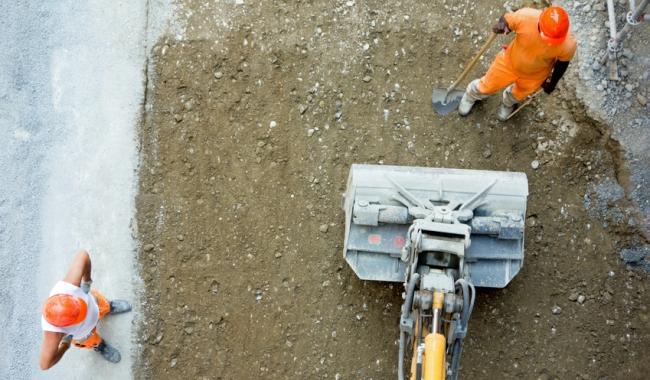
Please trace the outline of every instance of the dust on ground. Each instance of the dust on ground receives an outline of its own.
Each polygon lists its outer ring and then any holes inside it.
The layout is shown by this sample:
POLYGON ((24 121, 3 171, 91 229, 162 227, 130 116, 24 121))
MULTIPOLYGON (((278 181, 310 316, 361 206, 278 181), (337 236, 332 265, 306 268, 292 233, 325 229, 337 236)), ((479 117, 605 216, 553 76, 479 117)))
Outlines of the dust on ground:
MULTIPOLYGON (((461 370, 464 379, 513 378, 641 378, 650 368, 645 358, 650 354, 647 278, 619 263, 615 246, 636 235, 625 198, 604 199, 624 212, 613 224, 590 218, 585 207, 590 182, 620 177, 620 151, 605 127, 590 120, 566 83, 554 94, 503 124, 494 121, 498 98, 494 96, 467 118, 435 116, 430 107, 431 88, 448 85, 487 35, 488 26, 503 12, 498 2, 438 1, 366 2, 273 1, 256 3, 186 1, 179 4, 185 28, 178 36, 161 40, 154 49, 146 116, 141 132, 140 192, 137 200, 141 271, 146 286, 145 305, 147 320, 141 327, 142 356, 138 376, 156 378, 250 379, 254 378, 395 379, 401 285, 359 281, 342 258, 344 223, 340 202, 351 163, 367 163, 523 171, 529 176, 526 258, 522 272, 505 290, 481 290, 471 324, 461 370)), ((473 75, 483 71, 498 47, 493 48, 473 75)))

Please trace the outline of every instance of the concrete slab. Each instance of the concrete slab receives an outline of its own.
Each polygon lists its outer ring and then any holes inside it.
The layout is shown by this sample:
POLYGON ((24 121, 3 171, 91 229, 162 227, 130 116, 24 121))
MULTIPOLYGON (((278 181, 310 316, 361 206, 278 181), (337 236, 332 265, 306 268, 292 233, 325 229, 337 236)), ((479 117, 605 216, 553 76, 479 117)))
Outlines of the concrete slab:
POLYGON ((136 300, 139 282, 135 264, 136 243, 131 235, 138 167, 136 128, 142 107, 148 39, 162 30, 168 2, 99 1, 79 2, 65 0, 54 2, 17 1, 5 4, 0 29, 0 139, 0 300, 0 324, 4 327, 0 339, 0 378, 13 379, 42 378, 88 379, 102 373, 102 378, 123 379, 131 377, 133 321, 138 311, 129 315, 117 316, 99 324, 100 333, 123 352, 122 362, 117 365, 109 364, 93 351, 71 349, 57 366, 45 373, 38 370, 38 354, 41 339, 40 306, 54 282, 62 277, 77 249, 89 249, 93 260, 94 286, 110 296, 136 300))

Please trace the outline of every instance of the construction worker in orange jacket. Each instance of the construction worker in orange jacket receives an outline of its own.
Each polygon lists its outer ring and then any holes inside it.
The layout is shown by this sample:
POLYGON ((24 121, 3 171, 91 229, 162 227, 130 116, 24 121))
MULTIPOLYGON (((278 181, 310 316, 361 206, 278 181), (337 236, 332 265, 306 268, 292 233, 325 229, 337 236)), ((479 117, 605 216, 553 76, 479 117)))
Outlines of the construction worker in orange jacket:
POLYGON ((508 34, 513 31, 517 34, 510 44, 498 53, 493 63, 483 77, 470 82, 459 104, 459 113, 463 116, 469 114, 475 102, 486 98, 504 88, 502 103, 498 111, 498 119, 504 121, 514 111, 517 105, 529 95, 537 91, 540 87, 549 95, 565 72, 576 50, 576 40, 569 30, 569 16, 563 8, 558 6, 552 6, 542 10, 523 8, 517 11, 504 14, 493 28, 494 33, 508 34))
POLYGON ((110 345, 97 333, 96 326, 99 320, 108 314, 116 314, 131 311, 131 306, 127 301, 121 300, 108 301, 101 293, 94 289, 90 290, 91 282, 91 262, 88 252, 82 250, 76 256, 65 277, 54 286, 44 306, 41 323, 44 333, 40 356, 40 368, 44 370, 51 368, 59 361, 73 343, 76 347, 93 349, 101 354, 107 360, 114 363, 120 362, 121 357, 119 351, 110 345))

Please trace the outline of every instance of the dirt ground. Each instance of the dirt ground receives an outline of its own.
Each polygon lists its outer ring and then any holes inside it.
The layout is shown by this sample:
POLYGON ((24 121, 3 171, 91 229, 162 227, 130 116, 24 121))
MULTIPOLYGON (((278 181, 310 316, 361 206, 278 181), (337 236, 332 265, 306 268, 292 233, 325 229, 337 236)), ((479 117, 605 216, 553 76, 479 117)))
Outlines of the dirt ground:
MULTIPOLYGON (((617 142, 610 139, 607 127, 588 120, 567 83, 505 124, 494 121, 499 98, 494 96, 468 117, 435 115, 430 106, 431 87, 449 85, 503 9, 498 1, 369 2, 309 1, 219 2, 183 1, 179 5, 185 27, 181 34, 158 41, 149 76, 146 112, 141 131, 141 164, 137 216, 141 271, 145 285, 139 378, 272 379, 395 379, 401 284, 360 282, 342 258, 344 220, 340 205, 350 164, 366 163, 522 171, 529 177, 526 256, 523 270, 505 290, 480 290, 463 357, 461 374, 463 379, 642 379, 650 368, 650 325, 646 276, 619 263, 616 246, 635 236, 633 218, 624 198, 615 201, 623 216, 615 220, 591 220, 585 208, 585 195, 591 182, 610 179, 626 185, 617 142), (530 164, 536 159, 540 165, 535 171, 530 164)), ((494 47, 474 75, 483 71, 498 47, 494 47)))

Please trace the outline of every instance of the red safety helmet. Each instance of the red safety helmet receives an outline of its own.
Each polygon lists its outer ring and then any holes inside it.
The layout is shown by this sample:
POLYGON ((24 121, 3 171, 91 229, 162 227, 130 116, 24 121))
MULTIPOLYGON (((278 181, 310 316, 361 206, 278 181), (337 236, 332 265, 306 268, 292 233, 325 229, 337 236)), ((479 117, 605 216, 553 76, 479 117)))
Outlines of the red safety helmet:
POLYGON ((74 325, 80 323, 85 319, 87 312, 87 304, 83 299, 71 295, 63 294, 57 294, 48 298, 44 306, 43 315, 47 322, 57 327, 65 327, 74 325))
POLYGON ((541 14, 539 20, 540 37, 547 43, 551 45, 559 45, 564 41, 569 31, 570 22, 569 20, 569 16, 565 9, 559 6, 551 6, 544 9, 541 14))

